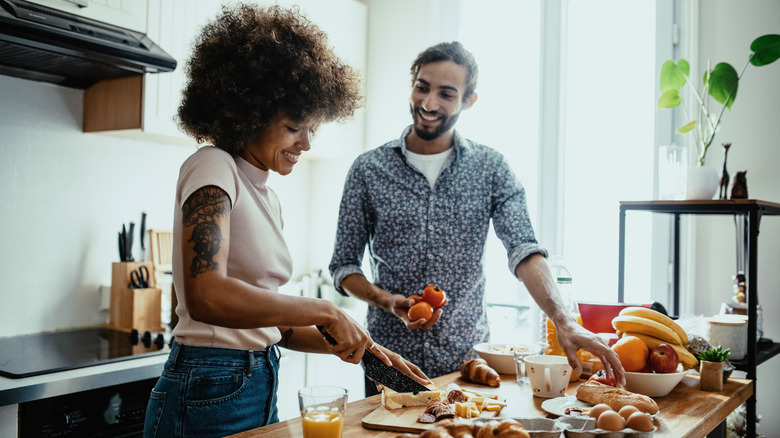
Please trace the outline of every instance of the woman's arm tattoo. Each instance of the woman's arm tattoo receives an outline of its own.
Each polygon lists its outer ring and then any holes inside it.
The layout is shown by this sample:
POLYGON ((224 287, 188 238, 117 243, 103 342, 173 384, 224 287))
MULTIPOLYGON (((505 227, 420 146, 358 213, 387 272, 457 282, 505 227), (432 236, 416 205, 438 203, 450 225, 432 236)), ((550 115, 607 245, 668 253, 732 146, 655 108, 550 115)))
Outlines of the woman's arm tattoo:
POLYGON ((219 226, 216 222, 217 218, 228 215, 230 211, 230 199, 223 189, 213 186, 206 186, 199 189, 190 196, 182 207, 183 217, 183 225, 187 227, 194 226, 191 237, 188 242, 192 242, 195 254, 190 267, 190 273, 193 278, 201 273, 218 269, 218 264, 213 260, 220 249, 221 243, 224 239, 219 226))

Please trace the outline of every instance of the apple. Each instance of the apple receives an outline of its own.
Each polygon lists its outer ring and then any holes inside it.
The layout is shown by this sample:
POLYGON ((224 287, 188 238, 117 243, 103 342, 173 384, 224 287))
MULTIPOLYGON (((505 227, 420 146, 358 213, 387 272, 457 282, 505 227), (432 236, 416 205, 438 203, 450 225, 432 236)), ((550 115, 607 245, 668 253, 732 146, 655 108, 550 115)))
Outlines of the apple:
POLYGON ((651 370, 657 373, 669 373, 676 372, 679 364, 679 357, 673 347, 668 344, 662 343, 652 349, 649 358, 651 370))

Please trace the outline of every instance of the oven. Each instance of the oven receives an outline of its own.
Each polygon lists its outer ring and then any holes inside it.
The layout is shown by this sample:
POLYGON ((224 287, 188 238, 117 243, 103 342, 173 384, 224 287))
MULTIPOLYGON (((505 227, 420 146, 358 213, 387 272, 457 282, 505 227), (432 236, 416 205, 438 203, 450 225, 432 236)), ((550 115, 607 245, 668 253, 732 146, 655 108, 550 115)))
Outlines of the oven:
POLYGON ((144 418, 149 395, 157 380, 157 378, 102 388, 22 403, 19 406, 19 436, 25 438, 40 438, 73 437, 85 438, 142 437, 144 418))
MULTIPOLYGON (((146 407, 150 393, 157 379, 146 376, 144 380, 107 386, 86 390, 79 388, 61 395, 19 403, 18 429, 20 437, 28 438, 81 437, 141 437, 146 407)), ((90 327, 79 329, 0 338, 0 375, 14 379, 19 379, 155 355, 167 355, 170 350, 171 339, 168 333, 127 332, 101 327, 90 327)))

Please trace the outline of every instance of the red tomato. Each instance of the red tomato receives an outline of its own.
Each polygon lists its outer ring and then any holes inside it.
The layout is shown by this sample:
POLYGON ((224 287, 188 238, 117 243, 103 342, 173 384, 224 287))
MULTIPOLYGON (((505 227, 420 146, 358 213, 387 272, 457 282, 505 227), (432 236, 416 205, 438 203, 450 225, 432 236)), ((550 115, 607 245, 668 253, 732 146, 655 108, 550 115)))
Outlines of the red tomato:
POLYGON ((437 286, 433 285, 428 285, 424 290, 422 295, 422 299, 430 304, 434 309, 440 306, 446 301, 446 295, 444 291, 437 286))
POLYGON ((408 312, 409 319, 412 321, 416 321, 422 319, 426 322, 433 316, 433 308, 427 302, 421 301, 410 308, 408 312))

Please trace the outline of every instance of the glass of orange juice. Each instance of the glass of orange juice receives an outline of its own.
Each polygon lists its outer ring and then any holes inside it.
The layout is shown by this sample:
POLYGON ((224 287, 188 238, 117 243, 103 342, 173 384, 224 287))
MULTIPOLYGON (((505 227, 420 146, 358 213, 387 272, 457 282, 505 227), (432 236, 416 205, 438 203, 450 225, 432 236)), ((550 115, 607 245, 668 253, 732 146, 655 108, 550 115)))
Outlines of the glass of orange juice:
POLYGON ((344 388, 333 386, 312 386, 303 388, 298 391, 298 398, 302 421, 303 434, 304 438, 341 438, 348 397, 348 391, 344 388))

